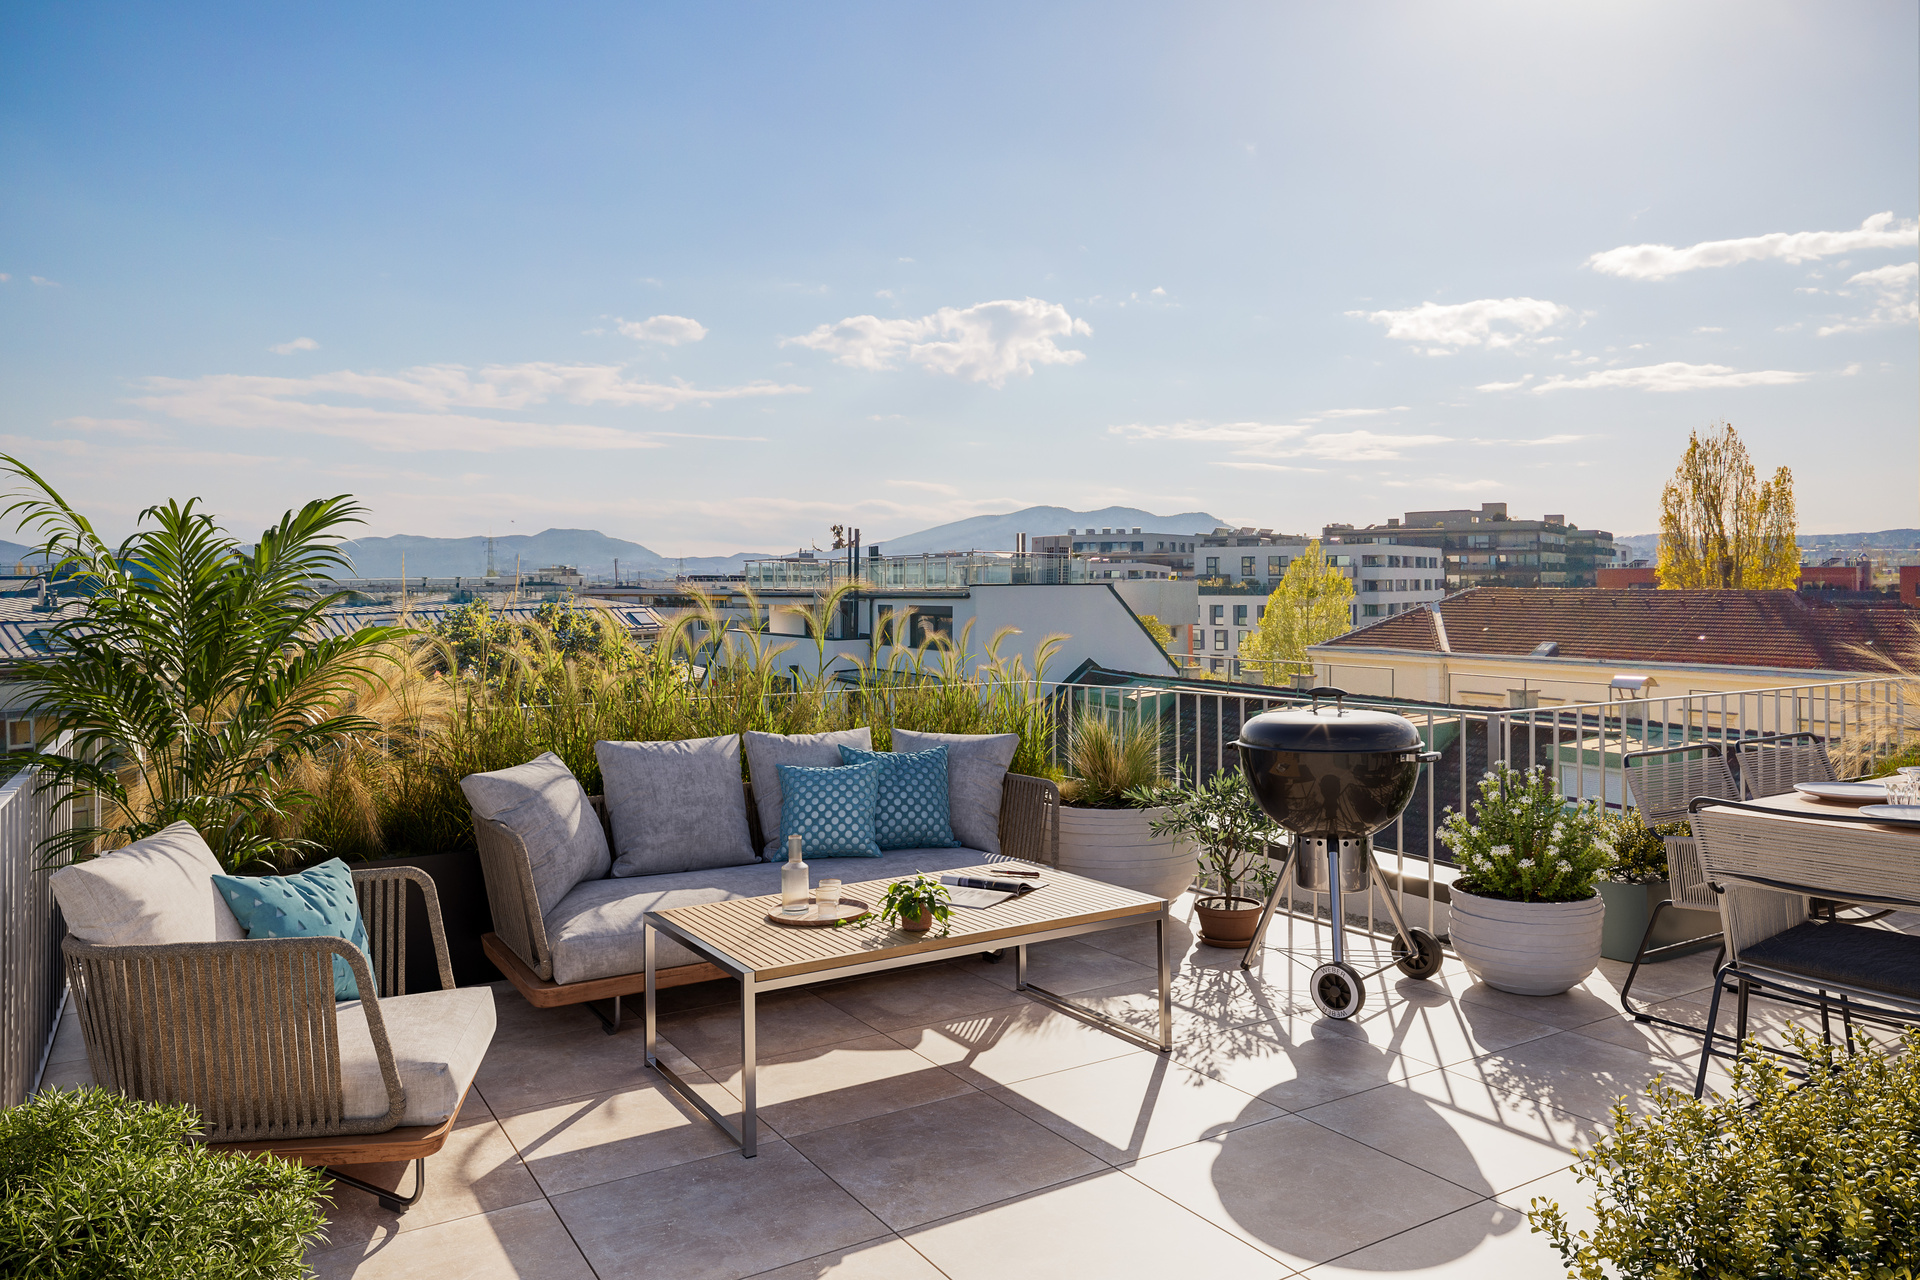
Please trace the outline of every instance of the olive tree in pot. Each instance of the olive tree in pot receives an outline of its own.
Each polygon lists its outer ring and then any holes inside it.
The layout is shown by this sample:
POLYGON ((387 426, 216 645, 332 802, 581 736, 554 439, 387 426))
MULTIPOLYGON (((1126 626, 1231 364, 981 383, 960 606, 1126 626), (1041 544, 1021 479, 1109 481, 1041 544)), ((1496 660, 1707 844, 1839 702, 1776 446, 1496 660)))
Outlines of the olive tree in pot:
POLYGON ((1201 871, 1216 888, 1203 891, 1194 905, 1201 922, 1201 941, 1208 946, 1243 949, 1252 940, 1260 915, 1277 876, 1272 857, 1284 837, 1251 794, 1241 769, 1221 769, 1205 782, 1135 792, 1136 803, 1153 804, 1152 835, 1198 846, 1201 871))
POLYGON ((1197 855, 1191 842, 1159 834, 1151 825, 1164 815, 1158 800, 1163 779, 1158 768, 1157 731, 1150 723, 1116 729, 1100 716, 1084 715, 1073 724, 1067 760, 1069 776, 1062 785, 1059 839, 1059 865, 1062 870, 1171 900, 1193 883, 1197 855))
POLYGON ((1599 963, 1605 904, 1595 888, 1598 876, 1613 863, 1613 851, 1596 802, 1571 803, 1559 793, 1542 765, 1520 773, 1501 761, 1481 779, 1476 822, 1448 810, 1438 835, 1454 851, 1462 873, 1452 888, 1451 943, 1470 972, 1490 986, 1524 996, 1562 993, 1583 980, 1599 963))

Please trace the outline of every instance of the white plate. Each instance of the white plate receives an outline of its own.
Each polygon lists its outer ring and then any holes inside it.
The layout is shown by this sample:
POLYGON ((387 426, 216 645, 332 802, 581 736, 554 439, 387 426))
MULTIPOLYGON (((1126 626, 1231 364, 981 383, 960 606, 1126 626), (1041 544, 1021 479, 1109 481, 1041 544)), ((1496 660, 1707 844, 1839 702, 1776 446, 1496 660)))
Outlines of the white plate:
POLYGON ((1920 805, 1871 804, 1862 807, 1859 811, 1862 816, 1873 818, 1883 822, 1920 825, 1920 805))
POLYGON ((1864 804, 1883 802, 1887 794, 1885 783, 1880 781, 1863 782, 1803 783, 1795 784, 1794 790, 1802 794, 1818 798, 1864 804))

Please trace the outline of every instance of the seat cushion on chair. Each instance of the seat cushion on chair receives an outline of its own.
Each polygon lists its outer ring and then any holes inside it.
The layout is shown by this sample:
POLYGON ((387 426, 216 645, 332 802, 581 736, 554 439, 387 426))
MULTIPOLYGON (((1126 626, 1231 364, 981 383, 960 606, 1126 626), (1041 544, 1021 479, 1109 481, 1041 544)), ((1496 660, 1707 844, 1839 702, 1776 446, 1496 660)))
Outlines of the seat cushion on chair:
POLYGON ((577 779, 558 756, 549 751, 526 764, 492 772, 467 775, 460 784, 475 814, 508 827, 522 842, 527 850, 535 893, 541 912, 549 910, 581 881, 606 877, 612 863, 605 832, 577 779))
POLYGON ((783 735, 746 731, 742 736, 765 845, 763 856, 772 861, 784 861, 785 847, 779 836, 782 824, 782 790, 776 766, 784 764, 815 768, 836 768, 843 764, 838 749, 842 745, 871 750, 871 730, 865 726, 854 729, 801 735, 783 735))
POLYGON ((212 877, 225 871, 200 834, 187 822, 177 822, 133 844, 54 871, 48 880, 71 933, 83 942, 109 946, 238 941, 247 933, 216 888, 212 877))
POLYGON ((1820 923, 1806 922, 1740 950, 1740 963, 1774 970, 1812 981, 1841 983, 1911 999, 1920 999, 1920 937, 1846 921, 1820 923))
POLYGON ((662 874, 757 863, 760 853, 752 845, 741 777, 739 736, 729 734, 705 739, 649 742, 598 741, 595 746, 613 831, 615 877, 662 874))
MULTIPOLYGON (((582 883, 544 918, 552 957, 554 983, 564 985, 644 971, 643 919, 646 912, 740 898, 778 895, 780 864, 756 863, 747 866, 660 876, 609 879, 582 883)), ((986 863, 987 855, 971 848, 896 850, 848 865, 830 864, 847 882, 898 879, 923 871, 930 874, 986 863)), ((702 958, 664 933, 656 934, 656 964, 662 970, 702 962, 702 958)), ((815 871, 816 883, 826 872, 815 871)))
MULTIPOLYGON (((436 1125, 452 1117, 489 1047, 496 1026, 493 989, 482 986, 419 993, 381 999, 378 1003, 406 1100, 401 1126, 436 1125)), ((336 1005, 345 1119, 384 1117, 390 1105, 361 1001, 348 1001, 336 1005)))
POLYGON ((1005 778, 1018 747, 1020 738, 1014 734, 971 735, 913 731, 896 728, 891 735, 895 752, 918 753, 943 744, 948 750, 950 820, 954 836, 964 846, 996 855, 1000 854, 999 823, 1005 778))

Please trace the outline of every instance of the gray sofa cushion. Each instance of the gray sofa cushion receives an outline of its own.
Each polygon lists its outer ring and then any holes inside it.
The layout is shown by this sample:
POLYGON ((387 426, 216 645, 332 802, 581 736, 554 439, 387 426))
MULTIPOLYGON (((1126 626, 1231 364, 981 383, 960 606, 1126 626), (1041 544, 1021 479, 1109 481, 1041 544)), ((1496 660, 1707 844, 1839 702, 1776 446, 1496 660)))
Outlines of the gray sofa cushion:
POLYGON ((539 910, 546 913, 580 882, 605 877, 612 863, 605 833, 580 784, 558 756, 548 751, 525 765, 464 777, 460 784, 475 814, 495 821, 513 831, 526 846, 539 910))
POLYGON ((782 824, 782 792, 776 766, 785 764, 815 768, 837 768, 843 764, 838 748, 843 745, 871 751, 871 729, 863 728, 802 735, 781 735, 747 731, 742 736, 765 845, 764 856, 771 860, 784 861, 784 847, 780 839, 782 824))
POLYGON ((1004 780, 1019 743, 1017 734, 967 735, 894 729, 892 736, 895 752, 920 752, 944 744, 948 749, 949 789, 952 826, 955 837, 965 846, 998 855, 1001 851, 998 829, 1004 780))
POLYGON ((183 820, 127 846, 54 871, 48 881, 70 932, 83 942, 111 946, 237 941, 248 936, 212 880, 225 870, 195 828, 183 820))
MULTIPOLYGON (((402 1126, 437 1125, 450 1117, 472 1082, 497 1026, 493 989, 483 986, 430 991, 380 999, 379 1006, 406 1101, 402 1126)), ((390 1104, 361 1001, 353 1000, 336 1005, 344 1117, 350 1120, 387 1115, 390 1104)))
POLYGON ((611 866, 614 877, 664 874, 741 865, 759 861, 749 833, 744 789, 741 784, 739 737, 730 734, 703 739, 647 742, 596 741, 595 750, 601 768, 616 857, 611 866))
MULTIPOLYGON (((642 921, 646 911, 779 893, 780 864, 756 863, 748 866, 638 878, 613 878, 582 883, 544 918, 551 951, 554 982, 562 985, 643 971, 644 963, 642 921)), ((833 874, 848 882, 899 879, 920 871, 931 874, 981 864, 989 860, 981 851, 963 848, 892 850, 877 859, 824 863, 814 871, 814 882, 833 874)), ((656 934, 656 960, 660 969, 701 962, 700 957, 664 934, 656 934)))

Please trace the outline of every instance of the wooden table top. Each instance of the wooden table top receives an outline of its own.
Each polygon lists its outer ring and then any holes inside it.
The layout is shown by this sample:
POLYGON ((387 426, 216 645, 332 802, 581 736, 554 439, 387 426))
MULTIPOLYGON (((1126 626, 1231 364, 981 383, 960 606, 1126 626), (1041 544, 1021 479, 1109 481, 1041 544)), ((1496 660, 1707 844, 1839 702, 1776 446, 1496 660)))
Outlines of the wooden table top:
POLYGON ((1920 827, 1877 821, 1859 811, 1864 806, 1815 798, 1794 791, 1743 802, 1749 810, 1758 810, 1786 817, 1840 822, 1853 826, 1865 826, 1877 830, 1920 838, 1920 827))
MULTIPOLYGON (((781 904, 778 894, 665 909, 648 917, 666 920, 747 968, 759 979, 769 980, 917 953, 968 953, 989 950, 1027 935, 1079 924, 1133 917, 1145 920, 1158 916, 1166 903, 1161 899, 1052 868, 1005 861, 941 873, 995 877, 995 865, 1040 870, 1042 887, 985 909, 953 907, 945 936, 939 924, 928 934, 914 934, 870 920, 837 928, 792 928, 772 924, 764 917, 781 904)), ((843 894, 877 904, 895 878, 845 883, 843 894)))

